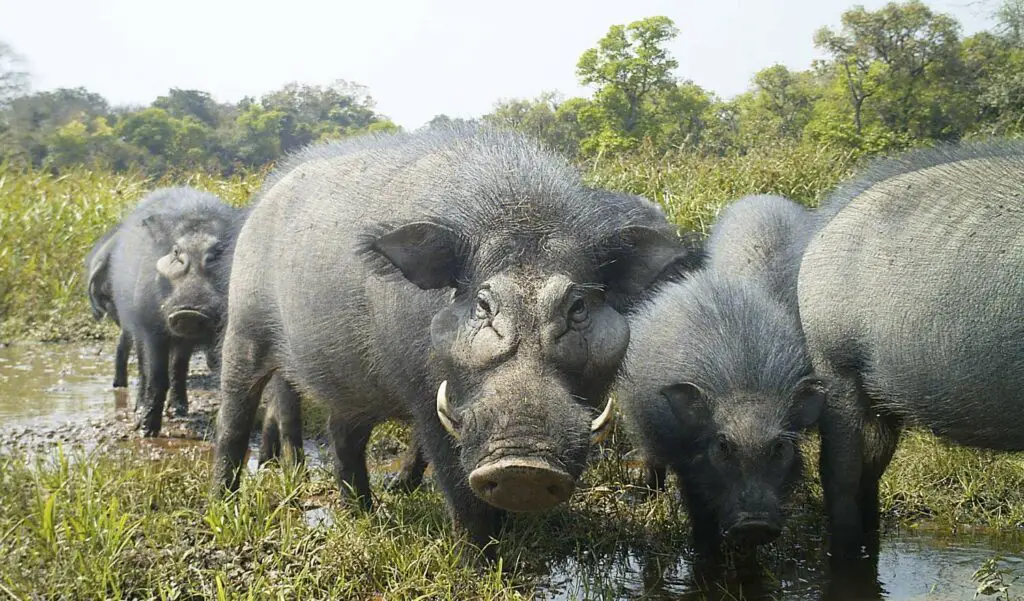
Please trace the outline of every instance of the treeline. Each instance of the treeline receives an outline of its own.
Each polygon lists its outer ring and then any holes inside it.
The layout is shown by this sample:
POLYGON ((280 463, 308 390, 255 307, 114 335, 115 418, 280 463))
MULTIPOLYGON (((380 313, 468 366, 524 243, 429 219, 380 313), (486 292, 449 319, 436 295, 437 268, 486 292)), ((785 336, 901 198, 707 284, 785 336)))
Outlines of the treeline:
POLYGON ((1014 136, 1024 132, 1024 0, 1007 0, 998 8, 994 29, 962 38, 960 24, 951 16, 935 12, 921 2, 890 3, 874 13, 857 6, 842 15, 840 30, 821 29, 814 35, 814 44, 829 56, 803 71, 792 71, 781 65, 770 66, 754 75, 749 91, 726 101, 691 82, 675 77, 677 63, 663 48, 678 33, 670 19, 657 17, 615 27, 577 62, 579 81, 596 89, 592 98, 573 98, 561 102, 550 94, 533 99, 502 102, 484 119, 529 131, 554 147, 584 159, 646 147, 657 153, 684 151, 718 155, 749 152, 752 148, 784 142, 832 147, 859 156, 895 150, 922 143, 957 140, 974 136, 1014 136))
POLYGON ((30 165, 58 171, 77 164, 119 170, 140 167, 149 175, 162 175, 170 171, 187 172, 196 170, 226 175, 244 168, 258 168, 274 161, 287 152, 316 140, 348 136, 367 131, 398 129, 394 124, 374 111, 372 99, 363 87, 343 81, 326 87, 291 84, 258 99, 246 98, 235 104, 217 103, 206 91, 173 89, 144 108, 111 107, 103 97, 82 88, 54 90, 13 96, 0 111, 0 158, 14 165, 30 165))
MULTIPOLYGON (((564 99, 549 92, 535 98, 502 100, 482 120, 528 132, 555 149, 581 161, 635 155, 663 157, 675 153, 728 156, 779 143, 831 148, 854 157, 896 150, 917 144, 992 135, 1011 136, 1024 132, 1024 0, 1006 0, 998 7, 994 29, 965 37, 957 20, 916 1, 889 4, 876 12, 856 7, 844 13, 839 30, 820 29, 812 42, 828 56, 800 72, 776 64, 754 75, 749 92, 726 100, 677 75, 678 64, 665 47, 679 32, 668 17, 654 17, 612 28, 575 66, 579 81, 593 89, 592 97, 564 99)), ((18 71, 14 53, 0 44, 0 160, 59 171, 74 164, 121 170, 137 166, 154 176, 185 169, 225 174, 266 165, 308 142, 398 127, 374 109, 374 101, 365 88, 345 81, 326 87, 293 84, 259 98, 247 98, 235 104, 217 103, 206 91, 173 89, 147 107, 111 107, 103 97, 80 88, 27 93, 27 75, 18 71)), ((427 127, 450 120, 440 114, 427 127)))

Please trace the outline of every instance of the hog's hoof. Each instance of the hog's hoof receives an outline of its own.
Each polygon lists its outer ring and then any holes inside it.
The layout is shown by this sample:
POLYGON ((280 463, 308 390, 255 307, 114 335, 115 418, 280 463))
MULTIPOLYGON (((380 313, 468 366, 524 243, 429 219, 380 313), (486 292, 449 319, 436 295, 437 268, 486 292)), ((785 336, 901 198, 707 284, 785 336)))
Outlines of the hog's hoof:
POLYGON ((162 417, 159 411, 154 412, 150 412, 137 418, 134 426, 134 430, 142 430, 142 436, 146 438, 150 438, 159 436, 162 424, 162 417))

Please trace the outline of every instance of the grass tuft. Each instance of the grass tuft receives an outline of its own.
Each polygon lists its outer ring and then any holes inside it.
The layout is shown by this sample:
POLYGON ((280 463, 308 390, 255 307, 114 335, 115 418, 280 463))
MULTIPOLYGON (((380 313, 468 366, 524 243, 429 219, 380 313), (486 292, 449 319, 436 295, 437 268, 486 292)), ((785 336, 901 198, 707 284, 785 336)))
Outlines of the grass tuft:
MULTIPOLYGON (((103 453, 63 452, 45 456, 0 456, 0 557, 0 582, 14 598, 265 599, 528 599, 532 598, 601 599, 639 598, 648 590, 686 591, 690 555, 688 518, 673 494, 651 495, 639 486, 639 466, 621 460, 612 449, 626 444, 612 439, 604 459, 595 460, 570 503, 547 513, 515 515, 498 542, 499 563, 486 564, 472 547, 459 544, 441 495, 429 486, 408 494, 386 494, 379 469, 373 475, 377 509, 369 514, 343 509, 329 468, 312 462, 307 468, 268 466, 246 476, 241 490, 222 500, 208 497, 210 447, 204 444, 156 455, 143 442, 103 453)), ((919 525, 938 533, 983 528, 1017 538, 1006 548, 1021 549, 1021 513, 1024 509, 1024 455, 990 455, 944 445, 926 434, 908 433, 884 481, 882 500, 889 528, 919 525)), ((820 490, 812 473, 798 494, 784 539, 762 550, 758 582, 776 598, 800 582, 817 582, 825 571, 820 490)), ((986 580, 994 588, 1018 575, 1012 564, 986 580)), ((728 583, 716 584, 731 598, 744 598, 742 589, 728 583)), ((815 440, 807 442, 813 466, 815 440)))

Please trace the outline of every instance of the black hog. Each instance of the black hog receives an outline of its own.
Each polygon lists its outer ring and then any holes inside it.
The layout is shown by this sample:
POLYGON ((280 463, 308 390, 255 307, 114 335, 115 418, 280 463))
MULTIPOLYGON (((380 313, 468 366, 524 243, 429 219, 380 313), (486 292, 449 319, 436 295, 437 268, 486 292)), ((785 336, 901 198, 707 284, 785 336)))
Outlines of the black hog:
POLYGON ((140 368, 140 378, 136 409, 141 412, 139 423, 147 437, 159 434, 167 392, 171 388, 173 409, 179 414, 187 413, 186 380, 190 356, 195 348, 215 349, 225 317, 232 254, 237 233, 244 219, 245 211, 228 206, 214 195, 187 188, 167 188, 152 192, 127 216, 111 239, 107 269, 114 306, 123 334, 135 342, 140 368))
POLYGON ((878 483, 892 457, 903 425, 919 425, 954 443, 1006 451, 1024 451, 1024 260, 1024 143, 955 146, 916 152, 875 164, 860 178, 840 188, 821 208, 829 218, 807 247, 801 265, 798 287, 800 314, 815 371, 830 380, 831 393, 820 426, 822 445, 820 469, 830 526, 833 557, 860 556, 867 545, 873 553, 878 527, 878 483))
POLYGON ((695 545, 703 555, 716 555, 723 537, 744 547, 777 538, 783 524, 784 506, 791 489, 801 476, 800 433, 815 422, 825 400, 825 385, 813 375, 796 316, 755 281, 707 269, 682 282, 667 284, 631 318, 631 344, 615 392, 629 427, 647 458, 658 465, 666 465, 678 476, 692 525, 695 545))
POLYGON ((372 427, 385 419, 411 420, 455 519, 481 544, 495 534, 504 510, 545 510, 568 499, 583 469, 592 437, 610 422, 611 407, 601 407, 628 343, 630 329, 620 311, 653 280, 689 256, 677 237, 645 224, 646 211, 601 201, 602 194, 584 187, 570 164, 514 133, 464 128, 361 138, 310 147, 272 175, 240 235, 232 274, 229 318, 223 346, 222 391, 215 459, 215 486, 235 489, 263 383, 278 376, 289 395, 308 394, 329 406, 336 477, 347 497, 371 506, 365 456, 372 427))

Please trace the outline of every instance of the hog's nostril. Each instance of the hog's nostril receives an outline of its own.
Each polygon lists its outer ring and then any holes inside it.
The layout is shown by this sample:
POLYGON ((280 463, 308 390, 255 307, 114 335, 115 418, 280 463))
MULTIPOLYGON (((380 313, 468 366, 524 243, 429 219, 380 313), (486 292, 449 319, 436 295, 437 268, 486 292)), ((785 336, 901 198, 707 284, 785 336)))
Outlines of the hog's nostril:
POLYGON ((171 313, 168 317, 168 325, 173 334, 184 337, 199 337, 208 332, 213 327, 213 319, 206 314, 200 311, 192 309, 182 309, 171 313))
POLYGON ((780 527, 774 523, 768 520, 744 520, 736 524, 727 530, 727 538, 736 544, 754 546, 766 544, 775 540, 781 533, 780 527))
POLYGON ((493 506, 512 511, 539 511, 549 509, 568 499, 574 490, 574 481, 569 474, 545 461, 533 458, 506 458, 497 462, 480 466, 471 473, 469 479, 471 487, 475 494, 493 506))

